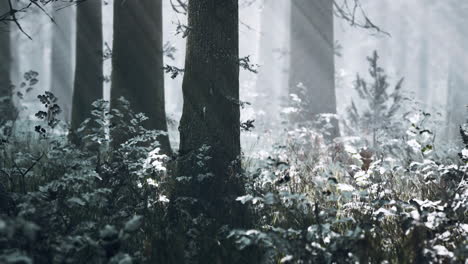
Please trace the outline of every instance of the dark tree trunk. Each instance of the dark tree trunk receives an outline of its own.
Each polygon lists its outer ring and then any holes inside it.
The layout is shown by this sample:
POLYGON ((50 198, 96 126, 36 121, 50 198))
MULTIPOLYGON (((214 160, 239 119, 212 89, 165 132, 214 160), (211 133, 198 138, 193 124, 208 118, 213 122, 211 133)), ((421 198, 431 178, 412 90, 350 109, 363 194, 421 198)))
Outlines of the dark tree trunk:
POLYGON ((178 181, 171 199, 170 216, 175 230, 173 250, 180 253, 188 249, 193 241, 197 248, 197 254, 191 258, 194 262, 231 263, 238 261, 233 255, 235 250, 229 247, 230 243, 224 244, 227 233, 219 232, 222 225, 227 225, 231 228, 242 226, 247 218, 243 209, 235 199, 243 193, 242 185, 236 176, 239 170, 240 142, 239 75, 238 0, 190 0, 188 10, 188 25, 190 29, 187 41, 187 48, 183 86, 183 112, 179 127, 181 140, 176 174, 179 178, 185 176, 186 180, 178 181), (195 237, 189 237, 192 230, 198 230, 199 234, 195 237), (181 212, 188 212, 188 216, 181 212))
MULTIPOLYGON (((12 56, 11 57, 10 36, 9 23, 5 23, 0 25, 0 127, 4 125, 8 121, 10 121, 14 119, 16 115, 16 111, 14 106, 12 97, 13 93, 13 87, 11 83, 10 75, 12 56)), ((8 1, 0 1, 0 13, 3 14, 8 12, 9 8, 8 1)))
POLYGON ((60 119, 66 122, 70 122, 71 114, 71 108, 73 88, 73 56, 73 41, 74 21, 74 13, 72 7, 60 9, 64 5, 62 4, 54 3, 54 10, 61 9, 54 13, 55 24, 53 25, 52 36, 51 74, 51 86, 50 91, 59 99, 58 103, 62 110, 61 117, 60 119))
POLYGON ((77 5, 76 18, 77 27, 76 30, 76 63, 72 104, 72 111, 71 130, 72 128, 71 140, 76 144, 80 144, 80 140, 73 133, 85 119, 91 116, 92 107, 92 103, 96 100, 103 98, 103 42, 102 25, 101 0, 89 0, 77 5))
MULTIPOLYGON (((149 119, 143 124, 145 128, 167 132, 165 105, 163 61, 163 39, 162 0, 116 0, 114 7, 114 33, 112 65, 111 107, 115 107, 117 98, 123 97, 129 101, 133 110, 138 113, 142 111, 149 119)), ((162 151, 167 154, 171 153, 168 135, 158 137, 162 151)), ((116 145, 127 139, 120 137, 113 137, 116 145)))
POLYGON ((203 146, 209 146, 208 154, 212 157, 204 168, 208 172, 215 174, 221 181, 226 177, 226 173, 233 168, 232 163, 237 163, 240 153, 240 128, 238 42, 238 5, 236 0, 227 0, 222 3, 215 0, 191 0, 189 5, 189 23, 190 31, 187 41, 187 51, 183 84, 183 96, 184 100, 183 111, 179 127, 181 140, 179 153, 180 157, 178 165, 179 175, 186 176, 197 175, 197 155, 203 146))
MULTIPOLYGON (((313 120, 317 114, 329 113, 336 114, 336 103, 334 69, 334 43, 333 12, 333 1, 327 0, 291 0, 291 18, 290 75, 289 84, 291 93, 301 95, 305 106, 301 110, 304 114, 297 121, 309 121, 313 120), (303 88, 297 86, 301 83, 303 88)), ((337 122, 333 122, 335 127, 330 132, 333 138, 339 134, 338 129, 337 122)))

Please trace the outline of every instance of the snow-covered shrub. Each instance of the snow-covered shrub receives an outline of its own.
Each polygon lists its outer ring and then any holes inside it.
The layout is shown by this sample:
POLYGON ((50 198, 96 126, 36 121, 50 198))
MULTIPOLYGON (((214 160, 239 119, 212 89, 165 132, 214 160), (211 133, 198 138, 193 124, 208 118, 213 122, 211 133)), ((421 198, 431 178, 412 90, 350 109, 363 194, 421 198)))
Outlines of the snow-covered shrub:
MULTIPOLYGON (((44 121, 43 125, 31 133, 39 133, 41 137, 11 137, 0 146, 0 178, 4 188, 0 190, 0 196, 9 198, 9 209, 0 208, 0 263, 129 263, 145 261, 153 258, 153 243, 159 239, 162 227, 161 220, 167 200, 163 187, 166 181, 165 165, 168 157, 160 154, 156 138, 159 132, 147 130, 140 125, 145 115, 133 113, 127 103, 119 113, 116 109, 112 114, 126 119, 130 123, 126 126, 131 130, 130 138, 115 149, 108 147, 109 118, 108 103, 104 101, 97 101, 93 105, 92 117, 84 122, 77 133, 86 143, 80 148, 69 143, 65 135, 58 133, 52 133, 57 122, 50 122, 50 118, 44 118, 42 113, 38 116, 44 121)), ((40 100, 53 100, 53 95, 47 95, 40 100)))
POLYGON ((348 124, 360 131, 336 138, 333 144, 327 142, 323 131, 312 126, 293 129, 287 132, 275 150, 261 155, 253 155, 256 160, 247 169, 249 173, 248 194, 237 198, 239 203, 250 204, 258 223, 250 229, 231 230, 230 237, 236 239, 239 250, 254 246, 262 248, 262 263, 464 263, 468 256, 468 184, 467 180, 468 172, 468 125, 461 126, 461 134, 466 146, 458 146, 459 157, 451 154, 436 140, 434 131, 435 123, 430 114, 422 111, 407 112, 400 95, 401 80, 390 95, 385 73, 377 64, 377 54, 369 59, 371 66, 371 75, 375 83, 371 85, 359 78, 357 84, 364 100, 369 99, 369 109, 362 112, 355 110, 348 124))

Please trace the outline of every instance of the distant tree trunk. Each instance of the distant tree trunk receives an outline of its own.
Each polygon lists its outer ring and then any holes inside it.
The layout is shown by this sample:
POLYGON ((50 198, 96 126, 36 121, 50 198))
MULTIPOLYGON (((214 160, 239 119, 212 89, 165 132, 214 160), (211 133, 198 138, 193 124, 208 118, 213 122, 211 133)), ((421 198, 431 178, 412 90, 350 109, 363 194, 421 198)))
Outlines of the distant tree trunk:
POLYGON ((429 41, 426 36, 421 41, 421 45, 419 55, 419 95, 420 99, 424 105, 428 104, 431 91, 430 87, 429 76, 429 41))
MULTIPOLYGON (((10 121, 14 119, 16 115, 16 111, 14 105, 12 96, 13 94, 13 87, 11 82, 10 75, 12 59, 10 43, 10 29, 9 23, 5 23, 0 25, 0 127, 4 125, 8 121, 10 121)), ((8 12, 9 8, 8 1, 1 1, 0 6, 0 13, 3 14, 8 12)))
POLYGON ((395 70, 397 77, 404 77, 407 75, 408 67, 408 27, 410 26, 408 18, 406 14, 408 10, 407 2, 403 1, 400 5, 401 5, 397 11, 399 14, 403 14, 400 19, 398 19, 399 22, 398 27, 397 36, 393 37, 394 43, 392 44, 398 47, 398 52, 397 56, 393 56, 395 66, 395 70))
MULTIPOLYGON (((387 72, 391 72, 395 66, 392 63, 391 59, 393 56, 390 41, 390 37, 384 34, 377 35, 379 39, 377 51, 379 55, 381 65, 387 72)), ((388 0, 382 0, 373 2, 378 6, 373 8, 377 10, 382 10, 379 14, 380 19, 378 25, 385 30, 388 30, 392 21, 391 19, 393 15, 392 9, 392 5, 390 4, 388 0)))
MULTIPOLYGON (((167 132, 165 105, 163 59, 163 39, 162 0, 116 0, 114 7, 114 33, 112 65, 111 107, 115 107, 116 100, 122 96, 129 101, 133 110, 144 113, 149 118, 144 124, 145 128, 167 132)), ((171 153, 168 135, 158 137, 162 151, 167 154, 171 153)), ((125 138, 114 137, 115 143, 120 144, 125 138)))
POLYGON ((71 114, 71 108, 73 88, 73 67, 74 69, 73 60, 74 56, 73 54, 74 40, 73 36, 74 30, 74 9, 70 7, 59 9, 64 6, 55 2, 53 6, 54 10, 61 9, 54 12, 55 23, 52 28, 52 44, 51 67, 51 86, 50 91, 59 99, 58 103, 62 110, 61 119, 66 122, 70 122, 71 114))
POLYGON ((189 241, 195 241, 198 251, 193 261, 197 263, 232 263, 238 261, 230 254, 235 254, 234 248, 226 248, 226 237, 218 233, 222 225, 226 224, 232 228, 241 227, 247 218, 242 207, 235 201, 236 197, 243 194, 243 186, 237 176, 240 166, 240 120, 239 97, 239 59, 238 0, 190 0, 188 10, 188 25, 190 29, 187 41, 187 48, 183 86, 183 112, 179 127, 181 140, 176 175, 180 177, 185 176, 188 180, 178 181, 172 194, 170 214, 177 233, 174 237, 173 244, 181 252, 190 247, 189 241), (200 233, 196 238, 190 238, 190 228, 198 229, 200 233), (195 217, 207 225, 197 226, 195 217), (184 216, 183 212, 188 212, 191 216, 184 216))
POLYGON ((261 24, 260 49, 259 47, 260 66, 256 85, 258 93, 258 97, 254 103, 254 107, 263 112, 262 120, 255 120, 263 125, 271 128, 271 122, 279 120, 280 108, 280 103, 279 99, 281 90, 286 88, 283 79, 287 79, 284 72, 288 65, 286 60, 287 56, 286 51, 285 38, 286 28, 283 14, 287 12, 285 9, 286 4, 286 0, 265 0, 263 4, 263 8, 261 12, 261 24))
POLYGON ((419 98, 423 104, 425 109, 429 102, 431 93, 429 75, 430 63, 429 59, 430 53, 430 28, 431 28, 429 24, 431 20, 430 17, 430 10, 429 3, 424 3, 426 4, 422 4, 422 9, 420 23, 421 29, 420 31, 421 35, 419 53, 419 83, 418 92, 419 98))
MULTIPOLYGON (((290 72, 289 84, 291 93, 301 95, 305 98, 301 98, 306 105, 301 111, 305 113, 299 121, 309 121, 313 120, 317 114, 328 113, 336 114, 336 103, 334 69, 334 52, 333 1, 327 0, 292 0, 291 5, 290 72)), ((337 122, 333 122, 335 127, 330 132, 332 137, 338 136, 339 132, 337 122)))
POLYGON ((102 25, 101 0, 88 0, 77 5, 76 19, 77 26, 76 31, 77 40, 76 41, 76 62, 74 84, 72 107, 72 111, 71 130, 72 130, 71 139, 75 144, 80 144, 80 140, 73 133, 85 119, 91 116, 92 107, 92 103, 96 100, 103 98, 103 42, 102 25))
POLYGON ((454 34, 452 41, 454 43, 452 48, 450 50, 447 102, 447 134, 449 139, 460 138, 459 127, 467 121, 468 117, 468 78, 466 74, 468 71, 468 56, 465 51, 465 48, 468 43, 468 30, 466 26, 468 22, 467 10, 468 5, 454 1, 451 6, 450 12, 445 15, 451 19, 451 25, 455 30, 456 34, 454 34))
POLYGON ((468 81, 466 75, 468 69, 467 56, 463 54, 455 54, 451 59, 449 63, 448 91, 447 98, 447 132, 449 139, 460 138, 459 127, 468 120, 468 81))

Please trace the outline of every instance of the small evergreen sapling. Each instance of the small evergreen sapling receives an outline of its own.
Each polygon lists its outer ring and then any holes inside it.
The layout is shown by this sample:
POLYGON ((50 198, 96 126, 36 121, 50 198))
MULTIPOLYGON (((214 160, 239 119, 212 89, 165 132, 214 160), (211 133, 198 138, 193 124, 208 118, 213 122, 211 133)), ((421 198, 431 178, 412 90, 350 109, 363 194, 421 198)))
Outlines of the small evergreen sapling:
POLYGON ((358 108, 353 100, 348 110, 349 124, 346 125, 352 133, 360 135, 370 141, 370 145, 375 148, 379 145, 381 138, 391 134, 400 126, 395 126, 395 119, 396 115, 400 109, 403 97, 401 91, 404 78, 400 79, 391 91, 388 80, 388 76, 383 68, 378 65, 379 54, 374 50, 372 56, 368 57, 369 67, 369 74, 372 80, 365 80, 358 74, 355 82, 354 87, 358 94, 360 100, 363 101, 363 108, 358 108))

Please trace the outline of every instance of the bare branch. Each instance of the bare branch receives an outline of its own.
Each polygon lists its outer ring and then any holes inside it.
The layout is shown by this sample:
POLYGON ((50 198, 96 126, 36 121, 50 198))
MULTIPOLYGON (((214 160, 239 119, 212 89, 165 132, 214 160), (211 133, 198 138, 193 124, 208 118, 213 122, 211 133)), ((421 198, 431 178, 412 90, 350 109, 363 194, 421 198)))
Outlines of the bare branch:
POLYGON ((188 7, 187 0, 174 0, 170 0, 170 3, 172 8, 176 13, 180 14, 187 15, 187 11, 188 7), (176 3, 174 3, 174 1, 178 2, 176 3))
POLYGON ((342 3, 340 5, 336 0, 332 3, 334 4, 334 10, 335 16, 345 20, 352 26, 373 30, 379 33, 386 34, 384 35, 390 36, 390 34, 382 29, 378 26, 373 23, 364 10, 361 5, 360 0, 342 0, 342 3), (359 21, 357 17, 363 17, 360 19, 364 21, 359 21))
MULTIPOLYGON (((9 12, 9 16, 6 17, 8 17, 12 20, 9 21, 13 21, 22 33, 26 35, 31 41, 32 39, 24 30, 21 25, 18 21, 16 14, 19 12, 23 12, 32 5, 31 3, 21 10, 23 10, 24 11, 14 9, 12 4, 11 0, 8 0, 9 7, 10 11, 9 12)), ((7 21, 6 19, 5 21, 7 21)))
MULTIPOLYGON (((27 11, 34 7, 38 9, 43 13, 54 23, 56 23, 54 19, 47 11, 45 7, 50 3, 60 1, 58 0, 30 0, 21 7, 19 8, 13 4, 12 0, 8 0, 9 10, 2 14, 0 14, 0 23, 14 23, 19 30, 27 37, 32 40, 31 36, 25 31, 21 24, 19 20, 20 20, 19 14, 29 12, 27 11)), ((73 5, 81 3, 88 0, 72 0, 68 1, 66 7, 61 7, 60 9, 73 5)), ((15 4, 20 2, 18 0, 15 4)), ((21 4, 16 4, 19 5, 21 4)))

